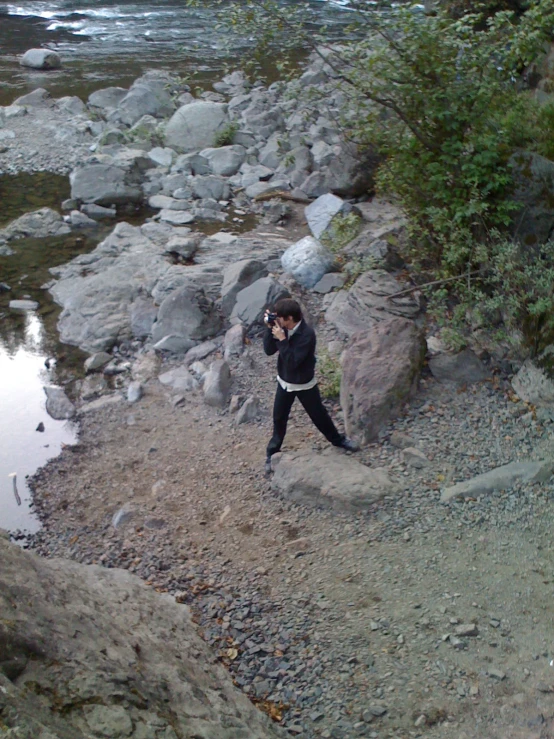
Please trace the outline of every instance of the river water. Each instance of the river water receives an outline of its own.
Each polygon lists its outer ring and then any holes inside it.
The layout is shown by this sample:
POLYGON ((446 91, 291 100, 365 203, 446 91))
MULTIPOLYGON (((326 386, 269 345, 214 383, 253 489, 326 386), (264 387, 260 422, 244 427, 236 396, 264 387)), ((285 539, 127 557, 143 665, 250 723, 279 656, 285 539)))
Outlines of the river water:
MULTIPOLYGON (((190 9, 184 0, 33 0, 0 4, 0 105, 9 105, 16 97, 43 86, 55 96, 77 95, 85 100, 92 91, 112 85, 127 87, 147 69, 165 68, 203 88, 221 77, 227 67, 238 68, 249 39, 235 39, 230 45, 216 28, 214 7, 190 9), (33 71, 19 66, 18 57, 28 49, 46 45, 57 49, 63 60, 63 70, 48 72, 33 71)), ((0 281, 9 284, 12 291, 0 294, 0 528, 31 532, 40 526, 32 511, 31 496, 24 478, 60 452, 62 445, 76 443, 77 428, 70 422, 55 421, 46 414, 44 385, 64 386, 69 394, 81 372, 84 356, 77 348, 61 345, 55 327, 59 310, 40 286, 49 279, 48 269, 94 247, 96 242, 70 236, 45 242, 28 240, 15 243, 13 256, 0 258, 0 281), (41 304, 37 313, 16 313, 8 309, 9 300, 28 296, 41 304), (14 491, 13 472, 16 476, 17 496, 14 491), (45 431, 36 430, 42 422, 45 431)), ((44 175, 0 177, 0 227, 17 216, 46 205, 56 209, 69 192, 67 178, 44 175)), ((308 0, 315 28, 321 25, 331 26, 337 39, 348 20, 348 0, 308 0)), ((274 60, 268 58, 265 71, 269 76, 276 75, 274 60)), ((283 7, 297 4, 297 0, 280 0, 283 7)))

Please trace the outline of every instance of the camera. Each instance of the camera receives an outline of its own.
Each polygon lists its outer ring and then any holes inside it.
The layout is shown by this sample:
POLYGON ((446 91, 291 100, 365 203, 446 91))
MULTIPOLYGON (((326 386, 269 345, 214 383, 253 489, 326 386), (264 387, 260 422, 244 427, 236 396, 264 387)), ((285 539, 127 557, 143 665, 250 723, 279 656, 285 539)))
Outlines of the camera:
POLYGON ((269 312, 266 317, 266 324, 270 327, 274 326, 276 322, 277 317, 278 317, 277 313, 271 312, 269 312))

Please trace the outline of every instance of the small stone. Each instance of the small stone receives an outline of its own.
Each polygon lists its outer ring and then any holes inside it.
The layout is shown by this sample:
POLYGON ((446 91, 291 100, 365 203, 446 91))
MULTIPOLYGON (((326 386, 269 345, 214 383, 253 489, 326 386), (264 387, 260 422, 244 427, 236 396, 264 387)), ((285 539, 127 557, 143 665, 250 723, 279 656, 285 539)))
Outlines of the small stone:
POLYGON ((135 403, 139 401, 142 397, 143 393, 143 389, 142 384, 138 381, 132 381, 129 385, 127 392, 127 399, 130 404, 135 403))
POLYGON ((106 352, 99 352, 92 355, 85 361, 84 366, 86 373, 94 372, 100 369, 106 365, 112 360, 112 356, 106 352))
POLYGON ((414 725, 417 729, 418 728, 425 725, 427 722, 426 715, 422 714, 415 720, 414 725))
POLYGON ((40 422, 37 427, 36 430, 36 431, 40 432, 44 432, 45 431, 45 427, 43 422, 40 422))
POLYGON ((387 709, 383 706, 377 706, 371 706, 369 707, 369 711, 376 717, 381 717, 387 713, 387 709))
POLYGON ((422 469, 430 465, 430 463, 425 454, 415 447, 403 448, 402 454, 403 460, 407 465, 416 469, 422 469))
POLYGON ((500 681, 504 680, 506 677, 506 673, 501 670, 494 667, 489 667, 487 671, 488 676, 500 681))
POLYGON ((11 300, 9 303, 9 307, 11 310, 22 311, 33 311, 38 309, 39 303, 35 301, 31 300, 11 300))
POLYGON ((456 636, 463 637, 478 636, 478 629, 476 624, 471 623, 469 624, 461 624, 456 627, 455 632, 456 636))

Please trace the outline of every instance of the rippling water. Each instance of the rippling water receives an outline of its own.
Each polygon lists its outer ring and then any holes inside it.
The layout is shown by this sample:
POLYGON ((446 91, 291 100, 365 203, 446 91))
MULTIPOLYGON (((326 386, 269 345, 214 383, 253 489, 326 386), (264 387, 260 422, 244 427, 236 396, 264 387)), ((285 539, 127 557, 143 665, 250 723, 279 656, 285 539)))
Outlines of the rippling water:
MULTIPOLYGON (((222 31, 215 28, 215 7, 189 8, 184 0, 126 0, 98 2, 94 0, 53 0, 31 0, 30 2, 10 3, 0 7, 0 104, 7 104, 17 95, 41 85, 51 90, 56 95, 77 94, 84 98, 95 89, 112 84, 127 86, 146 69, 158 67, 170 68, 185 77, 194 75, 199 84, 207 84, 222 72, 227 61, 239 67, 241 54, 251 41, 247 39, 236 39, 230 48, 222 31), (65 63, 61 72, 44 73, 21 69, 17 57, 27 49, 46 44, 56 47, 65 63)), ((331 27, 339 38, 341 27, 348 21, 348 0, 309 0, 315 27, 324 24, 331 27)), ((293 0, 280 0, 283 6, 298 4, 293 0)), ((267 71, 271 75, 272 60, 268 60, 267 71)))

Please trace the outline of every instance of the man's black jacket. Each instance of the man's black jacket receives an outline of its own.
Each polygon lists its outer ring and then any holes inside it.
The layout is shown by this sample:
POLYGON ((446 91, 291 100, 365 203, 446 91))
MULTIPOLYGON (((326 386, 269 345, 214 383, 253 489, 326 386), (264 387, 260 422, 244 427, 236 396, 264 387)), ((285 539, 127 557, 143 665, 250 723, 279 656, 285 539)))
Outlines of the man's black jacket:
POLYGON ((286 382, 293 384, 305 384, 311 381, 314 376, 316 360, 315 356, 316 342, 315 332, 303 319, 292 336, 281 341, 277 341, 273 336, 269 327, 264 336, 264 349, 266 354, 270 356, 279 352, 277 369, 279 377, 286 382))

